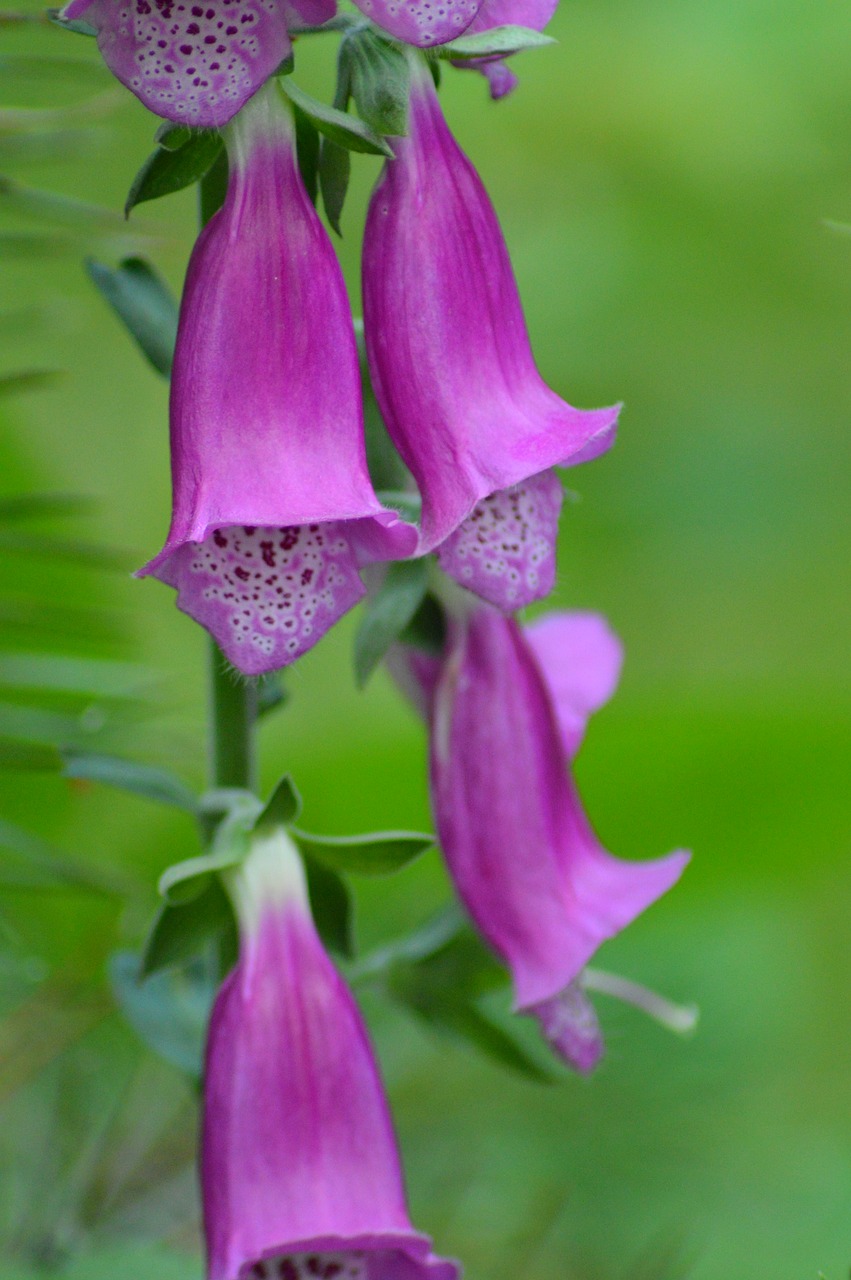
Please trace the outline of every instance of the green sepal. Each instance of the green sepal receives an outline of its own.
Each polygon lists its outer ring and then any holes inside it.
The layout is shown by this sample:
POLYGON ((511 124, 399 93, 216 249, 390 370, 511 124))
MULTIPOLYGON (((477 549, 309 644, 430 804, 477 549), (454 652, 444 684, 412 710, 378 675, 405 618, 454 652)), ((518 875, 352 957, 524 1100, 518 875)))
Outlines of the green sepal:
POLYGON ((322 137, 318 165, 318 179, 324 207, 328 222, 337 235, 342 236, 341 218, 351 174, 351 161, 349 151, 333 142, 327 137, 322 137))
POLYGON ((311 910, 317 930, 325 946, 330 950, 348 959, 354 955, 353 901, 349 888, 337 873, 310 856, 303 854, 311 910))
POLYGON ((517 25, 506 25, 473 34, 460 36, 455 40, 439 47, 437 53, 439 57, 454 60, 462 60, 486 57, 506 57, 524 50, 538 48, 556 43, 554 38, 536 30, 517 25))
POLYGON ((66 19, 61 16, 62 12, 61 8, 48 8, 45 13, 49 21, 63 29, 73 33, 89 37, 96 37, 98 33, 95 27, 81 19, 66 19))
POLYGON ((342 110, 327 105, 307 94, 286 77, 277 81, 290 100, 313 124, 321 133, 339 146, 358 152, 385 156, 392 159, 394 154, 388 143, 370 128, 367 124, 342 110))
POLYGON ((234 954, 238 945, 237 922, 232 902, 219 877, 211 875, 209 881, 201 893, 185 902, 165 902, 158 911, 144 948, 140 973, 144 977, 197 956, 210 942, 224 943, 229 954, 234 954))
POLYGON ((200 180, 212 167, 223 147, 221 135, 216 130, 192 131, 186 141, 176 148, 161 144, 147 159, 134 179, 126 200, 124 210, 126 217, 140 203, 160 198, 185 188, 200 180))
POLYGON ((295 106, 294 111, 296 130, 297 157, 302 180, 311 201, 315 206, 318 192, 318 175, 320 152, 320 135, 314 124, 304 112, 295 106))
POLYGON ((359 687, 363 687, 390 647, 412 621, 426 596, 429 578, 429 566, 426 558, 390 564, 380 587, 375 594, 367 599, 354 644, 354 665, 356 681, 359 687))
POLYGON ((177 331, 178 306, 166 285, 147 262, 140 258, 129 258, 123 260, 116 269, 92 259, 87 260, 86 269, 95 286, 123 323, 145 357, 155 370, 164 377, 168 377, 171 370, 177 331))
POLYGON ((290 775, 285 773, 275 788, 270 798, 258 816, 253 829, 258 832, 289 825, 297 820, 303 807, 301 797, 290 775))
POLYGON ((440 657, 445 647, 446 637, 446 622, 443 609, 436 597, 429 593, 425 597, 409 623, 398 636, 400 642, 435 657, 440 657))
POLYGON ((158 892, 171 905, 184 904, 193 901, 206 891, 215 875, 241 863, 247 851, 247 843, 242 847, 239 841, 233 840, 214 852, 184 860, 169 867, 161 876, 158 883, 158 892))
POLYGON ((197 798, 181 780, 165 769, 115 757, 66 750, 62 755, 62 772, 65 777, 97 782, 144 797, 157 803, 181 809, 194 814, 198 811, 197 798))
POLYGON ((377 134, 398 136, 406 134, 410 85, 410 71, 406 57, 400 48, 387 42, 375 31, 367 26, 352 31, 344 40, 340 56, 346 58, 349 70, 351 90, 359 115, 377 134))
POLYGON ((413 861, 434 844, 434 837, 428 834, 400 831, 382 832, 343 837, 319 836, 292 827, 290 834, 302 853, 338 873, 350 873, 366 875, 387 875, 399 870, 413 861))

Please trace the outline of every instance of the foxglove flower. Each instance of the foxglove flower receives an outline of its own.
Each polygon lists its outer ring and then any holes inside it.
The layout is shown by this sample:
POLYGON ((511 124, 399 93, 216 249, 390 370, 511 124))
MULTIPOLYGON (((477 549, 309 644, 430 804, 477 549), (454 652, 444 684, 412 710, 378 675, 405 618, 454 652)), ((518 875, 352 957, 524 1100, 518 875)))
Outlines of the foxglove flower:
POLYGON ((358 569, 366 561, 409 555, 417 533, 380 505, 371 484, 366 464, 356 344, 344 283, 332 246, 302 185, 295 152, 295 127, 290 109, 274 81, 252 99, 226 132, 231 174, 226 203, 202 232, 191 258, 182 302, 171 389, 171 437, 174 502, 172 522, 164 548, 143 570, 178 590, 178 606, 208 628, 235 667, 249 675, 279 668, 298 657, 365 593, 358 569))
POLYGON ((507 612, 549 593, 555 575, 555 544, 563 491, 552 467, 593 459, 612 444, 618 409, 579 411, 564 402, 544 384, 535 367, 509 259, 494 211, 476 172, 455 143, 442 116, 430 74, 419 57, 411 57, 412 81, 408 137, 394 139, 395 160, 388 162, 371 200, 364 242, 363 283, 365 334, 372 383, 389 433, 420 488, 423 504, 420 553, 437 549, 441 567, 460 584, 507 612))
POLYGON ((115 76, 157 115, 192 126, 219 127, 225 125, 291 52, 290 29, 299 25, 318 25, 332 18, 337 7, 335 0, 114 0, 69 0, 61 14, 67 20, 83 19, 97 30, 100 53, 115 76))
POLYGON ((586 614, 555 614, 522 633, 516 622, 485 606, 477 606, 451 619, 446 651, 436 671, 434 661, 417 655, 407 660, 408 676, 419 684, 428 706, 431 726, 430 764, 432 804, 441 845, 457 891, 482 935, 511 971, 517 1010, 534 1015, 556 1051, 577 1070, 590 1070, 603 1050, 599 1027, 580 980, 585 966, 600 944, 621 930, 676 882, 689 856, 681 851, 646 863, 621 862, 602 848, 585 816, 568 769, 590 713, 611 695, 620 669, 620 645, 599 617, 586 614))
POLYGON ((232 883, 242 933, 238 964, 218 993, 209 1028, 205 1072, 201 1168, 209 1280, 456 1280, 458 1267, 431 1254, 429 1238, 414 1231, 408 1216, 396 1142, 375 1059, 354 1000, 323 949, 311 918, 300 860, 285 832, 258 837, 232 883))

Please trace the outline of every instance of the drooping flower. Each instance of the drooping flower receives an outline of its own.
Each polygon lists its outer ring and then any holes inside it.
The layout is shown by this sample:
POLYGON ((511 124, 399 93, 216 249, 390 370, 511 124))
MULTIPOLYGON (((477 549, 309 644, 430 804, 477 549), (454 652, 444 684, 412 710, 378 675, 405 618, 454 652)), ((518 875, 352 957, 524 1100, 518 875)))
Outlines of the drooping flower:
POLYGON ((231 884, 242 931, 238 964, 218 993, 209 1028, 205 1070, 201 1168, 209 1280, 457 1280, 457 1265, 433 1256, 429 1238, 415 1231, 408 1216, 396 1142, 375 1059, 354 999, 323 949, 311 918, 300 860, 285 831, 259 836, 231 884))
POLYGON ((590 713, 611 696, 621 662, 620 646, 599 616, 578 613, 554 614, 522 632, 515 621, 486 606, 474 606, 450 618, 447 646, 439 666, 417 655, 407 658, 408 673, 425 693, 431 728, 430 768, 432 804, 441 845, 456 888, 479 932, 512 971, 516 1010, 534 1015, 556 1051, 578 1070, 590 1070, 603 1050, 599 1027, 580 980, 584 969, 599 945, 629 924, 677 880, 689 856, 681 851, 644 864, 620 861, 603 849, 585 816, 568 768, 590 713))
POLYGON ((61 14, 67 20, 82 18, 97 30, 99 49, 112 73, 155 114, 184 124, 219 128, 228 122, 291 52, 290 30, 299 24, 318 25, 332 18, 336 9, 336 0, 69 0, 61 14))
POLYGON ((423 504, 420 552, 437 550, 442 568, 460 583, 506 612, 548 594, 555 575, 555 541, 563 492, 552 467, 593 459, 612 444, 618 408, 584 411, 569 406, 544 384, 535 367, 508 255, 493 208, 476 172, 455 143, 444 120, 429 73, 420 57, 413 55, 409 136, 393 140, 396 159, 387 163, 371 200, 364 241, 363 284, 365 335, 372 383, 389 433, 420 488, 423 504))
POLYGON ((312 645, 365 593, 358 568, 367 561, 410 554, 417 534, 377 501, 366 466, 356 342, 344 284, 334 251, 303 186, 296 159, 294 122, 288 105, 273 81, 250 101, 226 132, 231 173, 226 202, 203 231, 192 254, 183 296, 171 388, 171 440, 174 499, 172 523, 162 552, 139 572, 154 575, 178 590, 178 606, 210 631, 235 667, 249 675, 271 670, 291 662, 312 645))

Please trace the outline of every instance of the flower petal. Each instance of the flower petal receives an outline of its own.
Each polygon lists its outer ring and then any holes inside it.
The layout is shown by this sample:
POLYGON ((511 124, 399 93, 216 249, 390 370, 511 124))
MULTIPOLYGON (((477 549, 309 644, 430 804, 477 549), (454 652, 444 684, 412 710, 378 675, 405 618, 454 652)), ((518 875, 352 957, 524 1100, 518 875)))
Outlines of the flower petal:
POLYGON ((481 500, 462 524, 437 550, 440 567, 457 582, 478 596, 506 612, 512 612, 548 595, 555 581, 558 522, 563 499, 561 482, 553 471, 548 471, 481 500))
POLYGON ((482 935, 511 968, 517 1008, 524 1010, 553 998, 574 981, 601 943, 627 925, 677 880, 688 857, 681 852, 646 863, 623 862, 604 851, 589 825, 567 771, 552 707, 538 667, 515 622, 484 606, 453 624, 449 650, 433 701, 431 755, 432 800, 440 840, 453 881, 482 935))
POLYGON ((377 1065, 355 1002, 321 945, 309 913, 300 861, 287 836, 280 831, 256 840, 233 882, 242 929, 239 961, 217 996, 210 1024, 206 1058, 201 1170, 209 1280, 245 1280, 258 1276, 324 1280, 330 1273, 315 1270, 321 1258, 323 1269, 343 1259, 358 1280, 455 1280, 458 1268, 431 1255, 429 1239, 414 1231, 408 1217, 397 1147, 377 1065), (400 1258, 398 1272, 386 1269, 386 1258, 400 1258))
POLYGON ((435 0, 354 0, 358 7, 366 16, 397 39, 418 47, 428 47, 447 42, 459 36, 468 29, 482 4, 482 0, 435 0))
POLYGON ((291 48, 286 23, 286 9, 280 0, 96 0, 82 6, 74 0, 63 10, 67 17, 84 16, 98 30, 98 46, 110 70, 155 114, 193 126, 219 127, 227 123, 284 59, 291 48))
POLYGON ((531 1007, 526 1011, 536 1018, 545 1037, 557 1054, 572 1068, 582 1074, 588 1074, 595 1068, 603 1055, 604 1041, 594 1006, 584 993, 580 981, 575 981, 553 998, 531 1007))
POLYGON ((572 758, 581 744, 588 718, 611 698, 618 684, 623 658, 622 645, 602 616, 591 612, 563 611, 546 614, 524 627, 524 635, 542 673, 553 705, 566 754, 572 758))
POLYGON ((588 460, 606 450, 613 440, 618 408, 582 412, 567 404, 544 384, 535 367, 509 258, 494 211, 475 170, 457 146, 444 121, 428 70, 412 60, 412 90, 409 137, 394 139, 395 160, 388 162, 371 200, 364 243, 363 288, 366 343, 373 386, 389 433, 419 486, 423 501, 421 552, 433 550, 457 529, 481 500, 556 466, 588 460))
POLYGON ((168 558, 156 576, 178 590, 178 606, 208 630, 233 666, 249 676, 288 665, 313 646, 341 616, 356 604, 366 592, 358 572, 357 555, 347 535, 346 521, 275 528, 229 526, 215 531, 202 543, 186 543, 168 558))

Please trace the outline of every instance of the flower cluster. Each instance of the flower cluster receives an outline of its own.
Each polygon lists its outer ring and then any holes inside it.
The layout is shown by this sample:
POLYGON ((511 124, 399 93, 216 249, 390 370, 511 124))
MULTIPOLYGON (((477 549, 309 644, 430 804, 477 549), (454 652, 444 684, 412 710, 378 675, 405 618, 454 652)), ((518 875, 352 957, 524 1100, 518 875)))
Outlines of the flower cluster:
MULTIPOLYGON (((448 130, 424 48, 498 28, 542 30, 555 4, 544 0, 355 0, 406 68, 407 132, 395 136, 370 202, 363 244, 363 327, 369 382, 420 520, 402 518, 411 505, 375 489, 368 467, 358 346, 338 259, 304 183, 297 112, 272 73, 291 53, 293 35, 335 18, 332 0, 71 0, 63 14, 93 25, 108 66, 146 105, 173 122, 222 130, 228 163, 227 195, 193 248, 182 301, 171 388, 172 521, 163 550, 142 569, 176 590, 178 607, 207 629, 236 670, 250 677, 277 670, 309 650, 367 591, 362 574, 369 565, 432 558, 432 589, 444 630, 438 649, 398 642, 387 655, 389 667, 429 721, 432 801, 440 843, 459 897, 482 937, 511 973, 516 1011, 533 1016, 562 1061, 583 1073, 595 1067, 604 1045, 583 975, 597 948, 672 887, 688 858, 681 851, 642 865, 618 860, 599 845, 568 771, 588 718, 615 690, 622 658, 619 643, 596 614, 555 614, 522 628, 516 611, 547 596, 554 586, 562 485, 555 469, 592 460, 612 445, 619 409, 576 410, 545 385, 536 369, 507 249, 482 181, 448 130)), ((282 827, 257 838, 229 885, 242 930, 239 961, 218 994, 208 1037, 202 1156, 209 1280, 454 1280, 458 1267, 435 1257, 408 1220, 395 1141, 374 1058, 352 996, 327 957, 314 926, 298 852, 282 827)), ((515 85, 498 44, 462 64, 485 74, 495 98, 515 85)))

